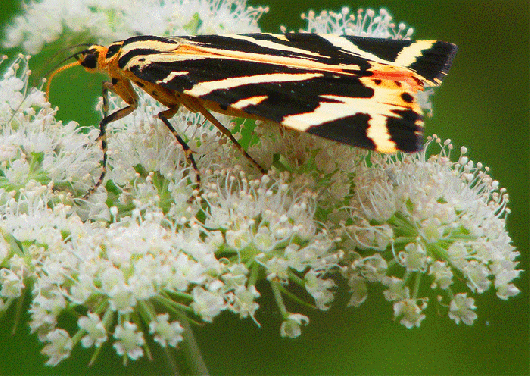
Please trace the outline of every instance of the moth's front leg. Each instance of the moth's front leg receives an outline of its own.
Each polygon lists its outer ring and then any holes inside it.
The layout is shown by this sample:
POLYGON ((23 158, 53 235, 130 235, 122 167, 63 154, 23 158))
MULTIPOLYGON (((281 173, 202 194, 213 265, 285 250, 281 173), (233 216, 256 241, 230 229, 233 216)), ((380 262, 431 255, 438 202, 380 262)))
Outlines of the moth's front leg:
POLYGON ((100 142, 100 146, 103 153, 103 157, 101 163, 102 171, 97 181, 87 192, 83 197, 84 200, 89 197, 102 183, 106 175, 107 169, 107 155, 108 150, 106 128, 108 124, 126 116, 135 110, 137 106, 137 97, 129 82, 112 78, 112 82, 103 82, 102 91, 103 102, 102 107, 104 117, 99 124, 100 131, 96 141, 100 142), (108 115, 109 108, 108 91, 113 91, 126 101, 129 105, 123 108, 119 109, 108 115))

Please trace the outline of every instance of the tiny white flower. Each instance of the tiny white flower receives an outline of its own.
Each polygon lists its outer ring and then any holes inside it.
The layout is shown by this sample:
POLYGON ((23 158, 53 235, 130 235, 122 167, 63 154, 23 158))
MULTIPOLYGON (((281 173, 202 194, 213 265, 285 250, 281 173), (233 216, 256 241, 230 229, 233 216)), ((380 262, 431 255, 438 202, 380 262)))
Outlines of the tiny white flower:
POLYGON ((29 311, 40 312, 44 312, 52 317, 54 317, 53 321, 48 322, 54 322, 56 317, 66 308, 67 302, 61 291, 55 290, 45 291, 45 294, 41 294, 35 297, 32 302, 32 306, 29 311))
POLYGON ((299 337, 301 334, 301 325, 308 325, 309 319, 307 316, 299 314, 289 314, 287 318, 282 322, 280 329, 280 334, 282 337, 295 338, 299 337))
POLYGON ((85 274, 80 274, 71 287, 69 296, 72 301, 76 304, 82 304, 93 294, 97 291, 97 290, 94 284, 94 276, 89 275, 85 274))
POLYGON ((509 298, 517 295, 520 291, 511 281, 519 276, 520 271, 509 268, 503 268, 503 271, 496 272, 495 286, 497 290, 497 296, 501 299, 505 300, 509 298))
POLYGON ((227 231, 226 236, 227 244, 231 247, 237 250, 242 249, 248 246, 251 241, 249 230, 245 228, 240 230, 234 231, 227 231))
POLYGON ((0 293, 0 297, 7 298, 15 298, 20 297, 24 286, 23 280, 16 274, 12 271, 8 269, 0 269, 0 287, 1 285, 0 293))
POLYGON ((267 271, 267 279, 270 281, 276 280, 283 281, 289 280, 288 279, 289 264, 288 261, 282 258, 274 257, 268 260, 263 264, 267 271))
POLYGON ((192 290, 193 302, 190 307, 205 321, 209 322, 213 321, 213 318, 223 311, 226 307, 223 296, 217 292, 208 291, 202 288, 197 287, 192 290))
POLYGON ((438 287, 442 289, 446 289, 453 283, 452 279, 453 277, 453 273, 450 267, 446 262, 440 261, 436 261, 431 264, 429 270, 429 274, 433 276, 434 280, 431 286, 433 288, 438 287))
POLYGON ((477 314, 473 311, 477 309, 474 303, 474 298, 468 297, 466 293, 461 293, 455 295, 450 304, 448 316, 452 319, 458 324, 462 321, 464 323, 468 325, 472 325, 474 321, 477 317, 477 314))
POLYGON ((375 253, 373 256, 369 256, 356 261, 357 267, 359 267, 363 276, 370 282, 375 282, 383 280, 386 274, 388 268, 388 264, 386 260, 379 253, 375 253))
POLYGON ((383 284, 389 288, 383 292, 386 299, 390 301, 407 301, 410 297, 410 292, 408 287, 404 283, 403 279, 395 277, 387 277, 383 280, 383 284))
POLYGON ((485 265, 473 260, 471 260, 462 268, 467 277, 468 281, 468 287, 472 290, 470 291, 481 293, 488 290, 491 283, 488 279, 490 272, 489 268, 485 265))
POLYGON ((159 314, 156 318, 149 323, 149 333, 153 335, 154 333, 154 340, 159 343, 163 347, 170 346, 175 347, 183 340, 182 333, 184 330, 180 323, 176 321, 172 322, 168 322, 169 316, 168 314, 159 314))
MULTIPOLYGON (((497 291, 497 296, 501 299, 506 300, 511 297, 513 297, 519 294, 520 293, 520 289, 515 286, 514 284, 510 283, 506 284, 502 284, 496 285, 497 291)), ((499 279, 498 276, 497 279, 499 279)))
POLYGON ((350 295, 351 293, 350 299, 347 306, 359 307, 367 298, 368 292, 368 288, 365 277, 364 279, 358 275, 352 275, 348 280, 348 284, 350 288, 350 295))
POLYGON ((79 328, 87 332, 87 335, 82 338, 81 341, 83 347, 92 347, 90 346, 100 347, 107 339, 107 335, 106 330, 101 321, 99 316, 95 313, 89 312, 87 316, 83 316, 78 319, 78 324, 79 328))
POLYGON ((311 295, 313 297, 318 308, 322 310, 326 310, 329 309, 329 304, 334 300, 334 295, 331 290, 336 287, 335 283, 332 279, 328 278, 322 278, 315 272, 311 270, 305 274, 305 288, 311 295))
POLYGON ((419 232, 425 241, 425 242, 429 243, 438 241, 442 238, 444 226, 442 226, 442 222, 438 218, 432 217, 421 222, 421 226, 419 232))
POLYGON ((123 314, 132 312, 137 303, 137 299, 131 287, 123 283, 121 283, 113 286, 111 290, 106 292, 109 298, 110 308, 114 311, 118 311, 123 314))
POLYGON ((410 243, 405 246, 403 251, 399 252, 397 259, 405 267, 407 271, 419 271, 424 272, 430 260, 421 242, 416 243, 410 243))
POLYGON ((229 298, 230 304, 229 309, 235 313, 239 313, 241 318, 252 317, 254 321, 256 321, 254 317, 255 313, 259 307, 259 304, 255 301, 261 295, 253 285, 247 288, 240 288, 233 292, 229 294, 229 298))
POLYGON ((116 341, 113 345, 118 355, 127 355, 130 359, 135 360, 144 355, 142 346, 143 346, 145 342, 142 332, 137 332, 137 325, 133 323, 129 322, 125 322, 121 325, 116 326, 114 334, 116 341))
POLYGON ((168 286, 180 291, 184 291, 187 290, 190 283, 201 283, 205 277, 204 275, 205 269, 201 264, 193 260, 188 256, 184 254, 178 254, 175 259, 175 264, 174 271, 164 277, 167 281, 168 286))
POLYGON ((49 357, 48 362, 47 360, 46 365, 55 366, 65 358, 69 357, 73 345, 72 340, 66 331, 62 329, 56 329, 46 335, 46 341, 49 342, 42 350, 41 353, 49 357))
POLYGON ((235 264, 230 266, 225 274, 222 275, 222 279, 227 290, 238 290, 242 288, 246 289, 247 278, 249 271, 245 265, 240 263, 235 264))
POLYGON ((409 329, 413 328, 414 326, 419 327, 421 322, 427 317, 422 313, 425 309, 427 305, 424 301, 420 306, 416 301, 412 299, 408 299, 395 302, 393 306, 394 312, 394 316, 400 319, 400 323, 409 329))

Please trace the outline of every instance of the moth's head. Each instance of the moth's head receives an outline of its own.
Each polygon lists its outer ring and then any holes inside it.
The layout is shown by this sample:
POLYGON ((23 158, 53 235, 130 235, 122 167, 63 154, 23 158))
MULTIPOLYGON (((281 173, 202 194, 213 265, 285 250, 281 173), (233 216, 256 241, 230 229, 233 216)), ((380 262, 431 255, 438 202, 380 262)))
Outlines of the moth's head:
POLYGON ((48 79, 46 87, 46 96, 48 100, 49 98, 50 87, 53 78, 59 73, 72 67, 79 65, 85 68, 89 72, 93 73, 101 70, 105 68, 105 57, 108 49, 99 45, 91 44, 87 48, 68 57, 61 62, 62 63, 73 58, 77 60, 53 70, 48 79))
MULTIPOLYGON (((71 56, 76 59, 78 64, 84 67, 87 71, 92 72, 98 71, 105 68, 105 58, 108 48, 98 45, 92 45, 85 50, 84 50, 71 56)), ((75 61, 72 65, 76 65, 75 61)))

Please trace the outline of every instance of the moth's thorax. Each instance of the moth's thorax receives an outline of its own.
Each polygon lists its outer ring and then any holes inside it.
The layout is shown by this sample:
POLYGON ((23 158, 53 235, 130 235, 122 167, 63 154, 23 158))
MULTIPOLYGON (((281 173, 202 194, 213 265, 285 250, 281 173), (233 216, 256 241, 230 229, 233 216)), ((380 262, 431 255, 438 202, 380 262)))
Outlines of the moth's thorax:
POLYGON ((105 72, 111 77, 123 77, 123 72, 118 66, 118 62, 121 55, 121 50, 120 46, 116 46, 117 41, 106 49, 101 51, 100 58, 101 59, 99 63, 100 69, 105 72))

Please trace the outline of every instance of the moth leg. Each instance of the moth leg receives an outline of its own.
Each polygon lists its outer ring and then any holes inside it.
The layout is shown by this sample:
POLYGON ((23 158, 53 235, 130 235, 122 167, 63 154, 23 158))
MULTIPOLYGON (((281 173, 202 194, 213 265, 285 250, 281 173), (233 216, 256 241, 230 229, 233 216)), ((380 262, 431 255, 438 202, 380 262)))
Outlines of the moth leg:
POLYGON ((87 191, 83 197, 83 199, 87 199, 90 195, 96 191, 102 183, 106 175, 107 169, 107 154, 108 150, 106 130, 107 125, 112 122, 120 119, 128 115, 137 107, 135 102, 108 115, 107 115, 109 107, 108 96, 108 91, 113 89, 111 82, 104 82, 102 87, 103 105, 103 112, 104 116, 99 125, 100 131, 96 141, 100 142, 102 153, 103 151, 103 157, 101 163, 102 171, 96 183, 87 191))
POLYGON ((191 165, 194 171, 196 178, 196 182, 197 187, 200 187, 200 174, 197 167, 195 160, 193 156, 193 152, 184 140, 180 137, 178 133, 170 123, 168 119, 173 117, 178 110, 180 106, 174 106, 164 111, 160 112, 157 116, 166 126, 173 135, 177 140, 182 147, 186 158, 189 165, 191 165))
POLYGON ((218 121, 204 106, 197 101, 189 97, 187 98, 179 98, 182 100, 182 104, 192 111, 199 112, 219 130, 219 131, 230 139, 238 151, 242 153, 252 165, 253 165, 263 174, 267 174, 267 170, 261 167, 244 149, 238 142, 234 137, 231 132, 218 121))
POLYGON ((113 90, 110 88, 111 84, 112 83, 107 82, 103 82, 102 85, 102 109, 103 117, 107 117, 109 110, 109 90, 113 90))

